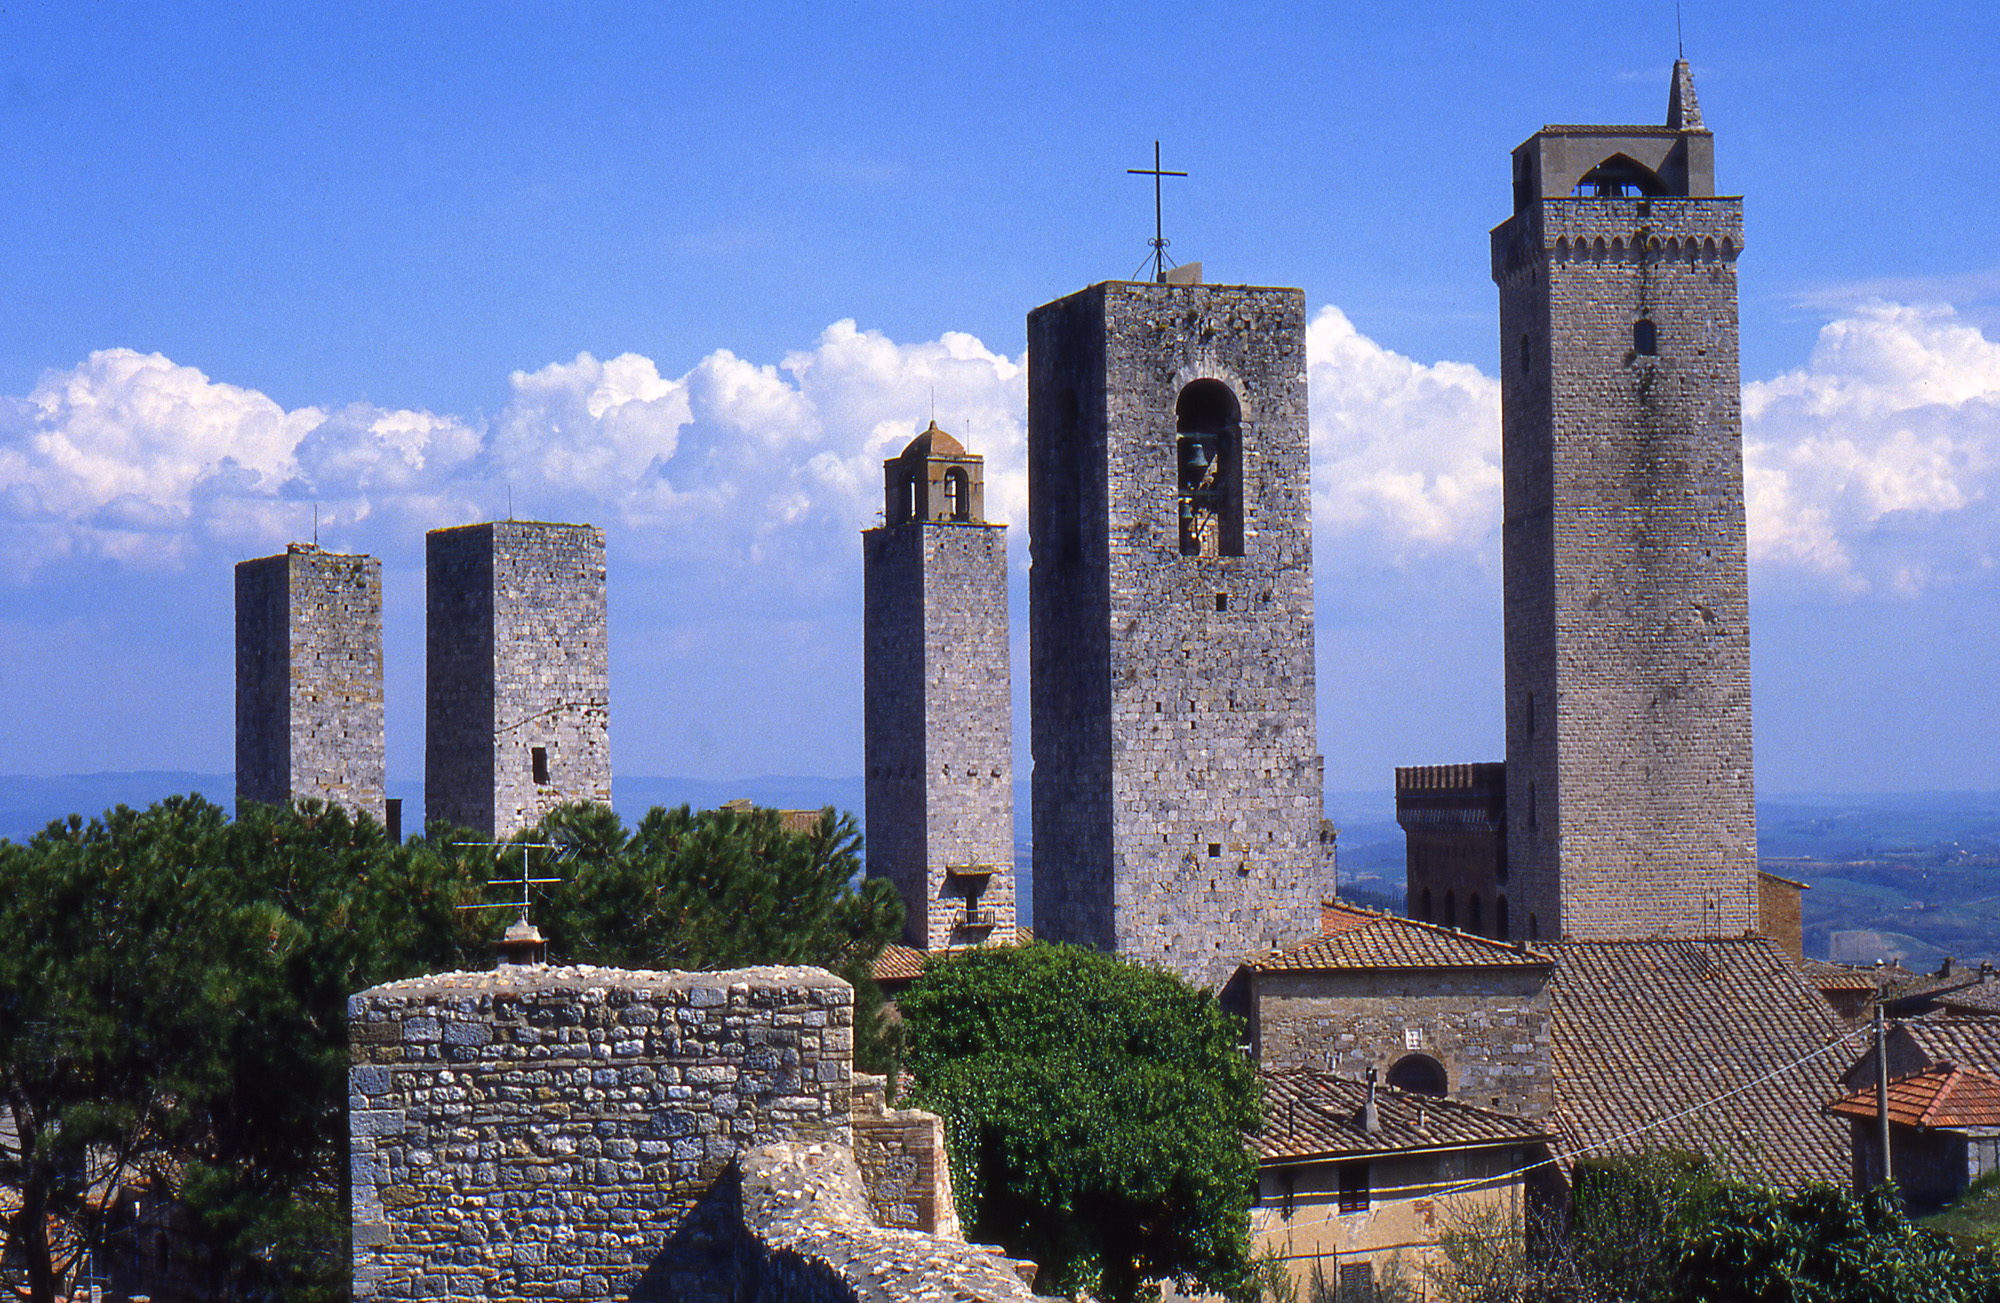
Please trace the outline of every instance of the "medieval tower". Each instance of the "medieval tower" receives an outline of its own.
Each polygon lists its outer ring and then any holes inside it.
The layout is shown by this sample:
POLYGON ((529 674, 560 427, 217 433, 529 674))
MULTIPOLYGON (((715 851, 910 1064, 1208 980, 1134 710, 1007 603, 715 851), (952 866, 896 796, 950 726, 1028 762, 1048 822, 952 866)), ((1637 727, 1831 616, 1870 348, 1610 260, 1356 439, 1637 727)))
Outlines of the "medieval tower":
POLYGON ((567 801, 610 802, 606 565, 604 532, 595 526, 508 521, 435 530, 427 534, 426 819, 446 821, 505 839, 567 801))
POLYGON ((1506 844, 1513 936, 1741 935, 1757 926, 1745 510, 1740 441, 1736 261, 1743 244, 1741 200, 1714 195, 1713 137, 1704 127, 1686 62, 1675 63, 1666 126, 1547 126, 1513 151, 1513 216, 1492 232, 1492 269, 1500 294, 1504 501, 1506 844))
POLYGON ((1016 939, 1006 527, 984 520, 983 461, 934 423, 885 465, 884 525, 863 532, 867 871, 894 884, 906 906, 905 942, 924 951, 1016 939))
POLYGON ((294 544, 283 554, 238 563, 235 569, 236 661, 236 773, 238 802, 278 804, 300 797, 319 798, 380 820, 384 817, 384 725, 381 562, 371 556, 332 554, 309 544, 294 544))
POLYGON ((1092 945, 1220 986, 1243 954, 1312 927, 1317 920, 1321 776, 1316 731, 1309 462, 1302 293, 1292 289, 1108 281, 1039 308, 1028 316, 1034 900, 1037 938, 1092 945))

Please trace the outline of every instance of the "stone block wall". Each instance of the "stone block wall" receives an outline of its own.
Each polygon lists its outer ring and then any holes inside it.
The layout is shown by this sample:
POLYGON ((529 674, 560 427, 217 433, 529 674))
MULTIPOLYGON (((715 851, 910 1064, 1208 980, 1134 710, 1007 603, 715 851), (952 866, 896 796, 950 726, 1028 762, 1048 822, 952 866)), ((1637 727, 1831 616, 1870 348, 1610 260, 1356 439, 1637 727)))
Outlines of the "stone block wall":
POLYGON ((432 531, 427 537, 427 662, 426 819, 443 819, 502 839, 535 823, 563 802, 611 800, 605 539, 602 529, 588 525, 503 521, 432 531))
POLYGON ((236 644, 236 764, 238 800, 278 804, 300 797, 315 797, 383 820, 385 771, 381 568, 376 557, 327 553, 310 544, 294 544, 284 554, 241 562, 235 568, 236 644))
POLYGON ((1030 588, 1036 935, 1101 947, 1220 987, 1242 954, 1315 931, 1321 895, 1321 778, 1315 712, 1309 468, 1302 294, 1290 289, 1106 282, 1037 309, 1029 317, 1030 588), (1204 536, 1198 555, 1185 554, 1178 510, 1183 492, 1177 406, 1199 381, 1225 386, 1241 421, 1224 436, 1216 483, 1239 502, 1241 538, 1204 536))
POLYGON ((656 973, 584 968, 516 968, 444 974, 373 988, 349 1000, 350 1088, 356 1297, 386 1300, 488 1299, 728 1299, 741 1214, 724 1174, 749 1149, 778 1140, 849 1143, 852 991, 816 968, 759 968, 716 973, 656 973))
POLYGON ((1012 741, 1006 527, 975 522, 918 521, 863 532, 868 873, 894 882, 905 903, 907 943, 925 951, 1015 939, 1016 916, 1013 872, 1012 741))
POLYGON ((1516 936, 1592 938, 1742 934, 1756 927, 1747 568, 1737 351, 1736 260, 1743 246, 1741 200, 1697 197, 1608 198, 1544 197, 1525 204, 1493 233, 1493 269, 1501 298, 1509 864, 1517 880, 1513 909, 1516 936))
POLYGON ((1406 972, 1384 969, 1364 972, 1260 972, 1255 975, 1252 1028, 1256 1055, 1264 1069, 1307 1066, 1358 1079, 1372 1066, 1386 1074, 1405 1055, 1428 1055, 1444 1068, 1450 1098, 1538 1120, 1551 1115, 1554 1105, 1545 972, 1493 972, 1433 970, 1406 972))
POLYGON ((885 1105, 883 1077, 857 1073, 853 1108, 854 1156, 876 1225, 959 1238, 962 1234, 956 1213, 942 1118, 919 1110, 891 1110, 885 1105))

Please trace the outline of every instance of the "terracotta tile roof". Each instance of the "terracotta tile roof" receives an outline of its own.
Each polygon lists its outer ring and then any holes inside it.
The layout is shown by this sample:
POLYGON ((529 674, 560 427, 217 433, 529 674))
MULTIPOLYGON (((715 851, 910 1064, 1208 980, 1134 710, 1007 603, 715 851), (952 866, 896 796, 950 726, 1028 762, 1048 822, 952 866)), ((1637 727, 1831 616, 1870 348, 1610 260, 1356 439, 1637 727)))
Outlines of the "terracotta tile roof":
POLYGON ((1548 954, 1429 923, 1328 901, 1321 906, 1323 935, 1301 944, 1249 957, 1247 966, 1257 971, 1316 971, 1350 969, 1476 968, 1548 968, 1553 961, 1548 954))
MULTIPOLYGON (((2000 1126, 2000 1078, 1947 1063, 1888 1083, 1888 1112, 1892 1123, 1921 1128, 1986 1127, 2000 1126)), ((1828 1114, 1872 1120, 1878 1116, 1876 1090, 1871 1087, 1854 1092, 1825 1106, 1828 1114)))
MULTIPOLYGON (((919 977, 930 952, 892 942, 884 948, 871 967, 871 975, 876 982, 906 983, 919 977)), ((1034 939, 1032 929, 1025 927, 1016 927, 1016 944, 1023 945, 1032 944, 1034 939)))
POLYGON ((1934 997, 1941 1008, 1951 1014, 1982 1015, 2000 1014, 2000 983, 1985 983, 1938 995, 1934 997))
POLYGON ((1785 1182, 1846 1180, 1850 1162, 1844 1128, 1819 1113, 1820 1103, 1839 1092, 1838 1077, 1862 1046, 1860 1040, 1822 1054, 1848 1035, 1838 1018, 1777 944, 1765 938, 1567 942, 1554 947, 1560 959, 1549 985, 1551 1057, 1556 1086, 1557 1120, 1567 1153, 1599 1147, 1611 1152, 1661 1146, 1723 1156, 1785 1182), (1692 1115, 1631 1136, 1630 1132, 1732 1091, 1740 1091, 1692 1115), (1801 1067, 1760 1083, 1774 1069, 1804 1058, 1801 1067))
MULTIPOLYGON (((1903 1021, 1899 1025, 1923 1054, 1927 1067, 1951 1063, 2000 1077, 2000 1019, 1980 1018, 1925 1018, 1903 1021)), ((1897 1061, 1892 1054, 1892 1066, 1897 1061)))
POLYGON ((1261 1162, 1283 1162, 1317 1158, 1339 1158, 1396 1152, 1544 1143, 1553 1138, 1545 1128, 1517 1117, 1445 1099, 1377 1086, 1378 1132, 1362 1132, 1357 1120, 1367 1094, 1367 1083, 1306 1068, 1263 1071, 1264 1121, 1248 1140, 1261 1162))
POLYGON ((891 943, 885 947, 875 960, 871 968, 871 976, 878 983, 889 981, 910 981, 920 976, 927 952, 897 943, 891 943))
POLYGON ((1859 968, 1812 959, 1802 959, 1798 965, 1802 974, 1820 991, 1849 990, 1874 990, 1882 984, 1883 979, 1874 968, 1859 968))

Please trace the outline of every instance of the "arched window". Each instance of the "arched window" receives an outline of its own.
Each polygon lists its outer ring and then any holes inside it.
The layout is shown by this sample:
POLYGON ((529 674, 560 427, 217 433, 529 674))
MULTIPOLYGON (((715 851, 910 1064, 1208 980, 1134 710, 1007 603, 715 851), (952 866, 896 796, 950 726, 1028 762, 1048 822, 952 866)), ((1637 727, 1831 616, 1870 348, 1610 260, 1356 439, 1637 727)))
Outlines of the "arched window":
POLYGON ((1633 326, 1633 345, 1635 353, 1640 356, 1657 356, 1657 334, 1655 324, 1649 319, 1641 318, 1633 326))
POLYGON ((915 471, 906 476, 904 490, 903 521, 919 520, 919 477, 915 471))
POLYGON ((1481 896, 1475 892, 1469 896, 1467 914, 1467 930, 1475 934, 1481 933, 1483 924, 1481 896))
POLYGON ((1453 927, 1457 926, 1455 892, 1448 889, 1444 898, 1443 915, 1439 921, 1446 926, 1453 927))
POLYGON ((1422 890, 1420 899, 1421 901, 1419 918, 1425 921, 1431 921, 1433 914, 1433 902, 1431 890, 1427 887, 1422 890))
POLYGON ((1176 401, 1177 438, 1175 442, 1178 532, 1181 554, 1189 556, 1243 556, 1241 475, 1241 407, 1235 395, 1225 383, 1205 378, 1184 386, 1176 401))
POLYGON ((1658 196, 1667 193, 1656 173, 1625 154, 1618 153, 1600 162, 1580 178, 1573 192, 1575 196, 1601 198, 1658 196))
POLYGON ((966 471, 958 467, 947 468, 944 479, 944 490, 950 518, 956 521, 966 521, 970 519, 970 482, 966 471))
POLYGON ((1414 1053, 1397 1060, 1389 1069, 1386 1084, 1399 1090, 1443 1098, 1449 1093, 1448 1074, 1440 1062, 1426 1054, 1414 1053))
POLYGON ((1496 898, 1495 913, 1495 934, 1498 939, 1505 940, 1509 938, 1509 921, 1508 900, 1503 894, 1496 898))

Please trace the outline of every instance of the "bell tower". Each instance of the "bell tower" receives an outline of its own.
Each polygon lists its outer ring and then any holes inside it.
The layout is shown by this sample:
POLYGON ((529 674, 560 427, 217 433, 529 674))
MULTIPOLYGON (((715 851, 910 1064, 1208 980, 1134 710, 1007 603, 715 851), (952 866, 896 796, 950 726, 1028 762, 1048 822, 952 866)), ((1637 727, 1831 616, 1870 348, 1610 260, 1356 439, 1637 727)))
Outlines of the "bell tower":
POLYGON ((1318 929, 1321 774, 1316 732, 1313 603, 1303 297, 1297 289, 1197 284, 1188 280, 1098 283, 1029 314, 1030 630, 1034 805, 1035 932, 1039 939, 1092 945, 1220 987, 1245 953, 1318 929))
POLYGON ((983 461, 933 422, 898 455, 884 463, 884 525, 863 532, 867 873, 893 883, 906 906, 905 942, 924 951, 1016 940, 1014 877, 1006 527, 984 519, 983 461))
POLYGON ((1704 125, 1687 63, 1675 63, 1664 126, 1547 126, 1513 151, 1513 215, 1492 232, 1492 274, 1499 287, 1503 416, 1506 776, 1506 863, 1514 878, 1510 933, 1524 939, 1739 935, 1756 927, 1749 620, 1738 359, 1736 261, 1743 247, 1742 200, 1714 194, 1713 137, 1704 125))

